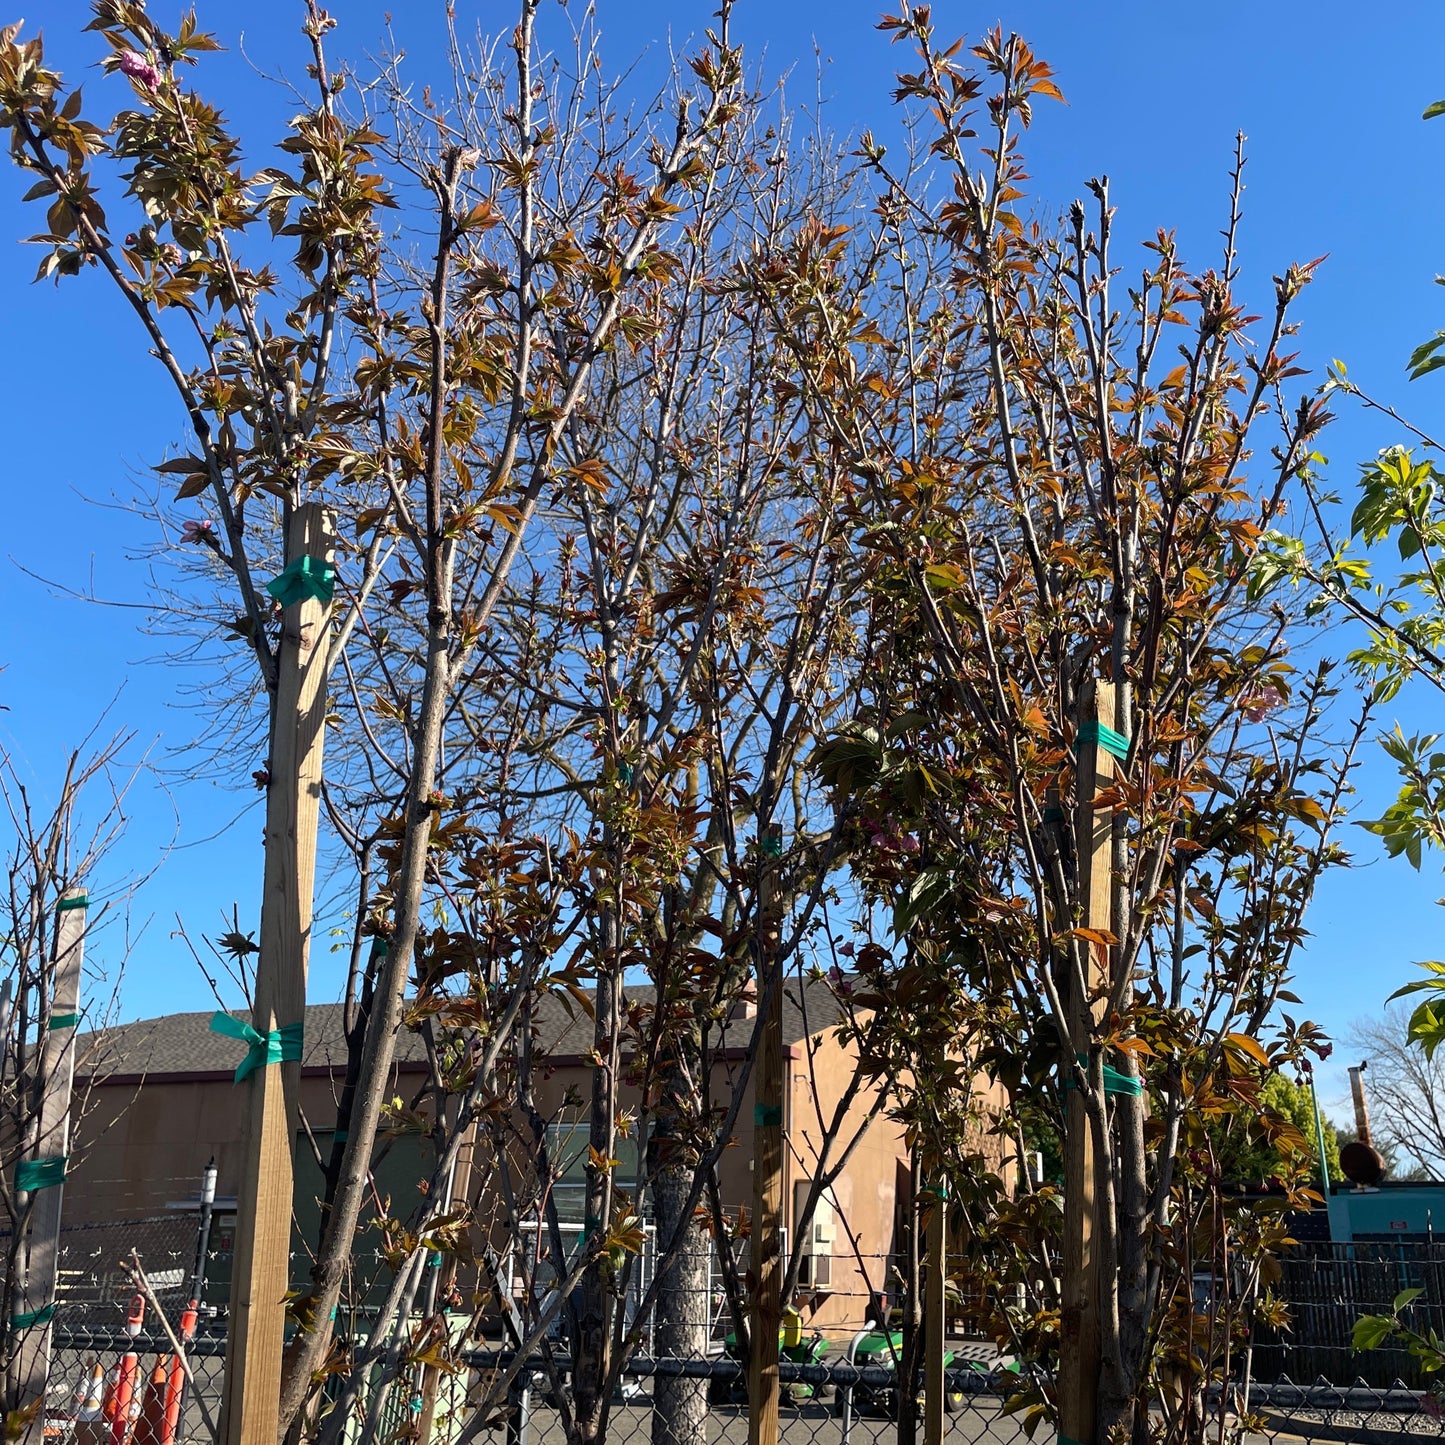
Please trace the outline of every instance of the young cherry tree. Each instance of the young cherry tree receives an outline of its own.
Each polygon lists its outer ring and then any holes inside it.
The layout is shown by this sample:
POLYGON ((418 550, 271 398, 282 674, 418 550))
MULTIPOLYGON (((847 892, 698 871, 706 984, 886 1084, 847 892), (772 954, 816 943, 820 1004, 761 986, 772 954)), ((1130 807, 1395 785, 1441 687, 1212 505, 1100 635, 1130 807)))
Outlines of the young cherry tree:
MULTIPOLYGON (((1302 618, 1251 604, 1249 567, 1326 419, 1320 402, 1287 403, 1289 310, 1311 269, 1293 266, 1276 279, 1275 306, 1257 334, 1237 299, 1238 168, 1223 257, 1215 270, 1187 272, 1169 233, 1159 233, 1121 295, 1113 214, 1104 182, 1055 229, 1025 222, 1021 136, 1039 102, 1059 97, 1049 70, 1020 39, 993 32, 971 51, 978 73, 936 42, 925 7, 907 7, 883 24, 918 55, 899 93, 927 108, 931 159, 952 193, 936 200, 865 136, 893 242, 862 286, 848 270, 846 236, 818 231, 760 282, 775 299, 781 344, 794 344, 815 426, 834 438, 855 478, 852 526, 873 560, 870 697, 859 718, 820 754, 819 766, 871 842, 854 853, 859 884, 890 913, 891 946, 861 956, 887 993, 949 997, 946 980, 964 977, 956 1032, 1064 1142, 1062 1225, 1049 1225, 1052 1185, 1003 1201, 974 1197, 975 1232, 1026 1288, 1029 1308, 998 1307, 992 1325, 1015 1349, 1057 1362, 1057 1385, 1033 1403, 1071 1440, 1147 1439, 1161 1408, 1170 1438, 1200 1439, 1205 1385, 1226 1375, 1257 1300, 1269 1315, 1270 1254, 1286 1239, 1282 1209, 1307 1198, 1308 1151, 1298 1128, 1260 1105, 1260 1078, 1321 1044, 1316 1029, 1279 1010, 1317 876, 1345 856, 1332 838, 1363 717, 1335 736, 1323 724, 1332 691, 1328 664, 1296 675, 1288 655, 1302 618), (1225 1201, 1202 1127, 1225 1113, 1250 1116, 1297 1164, 1280 1199, 1243 1209, 1225 1201), (1190 1280, 1200 1270, 1215 1278, 1215 1308, 1196 1316, 1190 1280)), ((957 1157, 957 1133, 933 1140, 944 1115, 923 1080, 905 1099, 938 1158, 957 1157)), ((917 1046, 899 1035, 900 1073, 917 1046)))
MULTIPOLYGON (((651 1220, 656 1273, 628 1315, 638 1261, 611 1248, 572 1283, 560 1221, 536 1179, 514 1179, 505 1219, 520 1256, 548 1241, 518 1312, 530 1328, 528 1298, 555 1301, 574 1351, 571 1398, 561 1398, 567 1429, 586 1439, 605 1428, 607 1399, 650 1319, 653 1349, 686 1356, 707 1348, 708 1219, 738 1316, 743 1294, 719 1197, 716 1165, 732 1134, 754 1044, 726 1095, 716 1093, 719 1055, 742 1042, 725 1020, 757 969, 759 831, 783 823, 779 902, 801 924, 785 928, 778 963, 798 959, 830 861, 827 819, 800 764, 851 678, 850 610, 859 572, 834 523, 835 491, 827 461, 808 446, 789 365, 772 344, 772 323, 737 278, 809 217, 849 203, 827 155, 798 146, 745 94, 739 116, 718 143, 710 177, 676 253, 655 265, 662 281, 634 344, 609 354, 561 446, 570 484, 530 529, 513 584, 498 603, 504 625, 481 643, 450 722, 443 777, 453 816, 467 819, 434 850, 476 869, 487 851, 464 842, 469 832, 542 838, 572 933, 544 982, 592 986, 594 1076, 576 1132, 587 1134, 584 1224, 621 1242, 651 1220), (613 1161, 637 1151, 640 1177, 622 1183, 613 1161), (637 1090, 637 1108, 620 1111, 622 1085, 637 1090)), ((515 1077, 514 1113, 493 1115, 487 1138, 496 1166, 523 1152, 547 1162, 553 1123, 536 1109, 529 1080, 546 1059, 530 1045, 515 1077)), ((705 1381, 663 1381, 655 1397, 658 1436, 704 1428, 705 1381)), ((438 1023, 460 1016, 456 990, 485 982, 452 962, 465 953, 456 931, 436 930, 423 957, 448 955, 436 976, 438 1023)), ((849 1148, 840 1121, 858 1095, 854 1087, 819 1131, 819 1187, 849 1148)), ((403 612, 388 624, 393 638, 405 636, 403 612)), ((492 939, 474 956, 493 960, 492 939)))
MULTIPOLYGON (((330 66, 325 39, 336 22, 313 2, 304 11, 313 97, 280 140, 280 165, 258 167, 191 79, 193 66, 218 44, 188 17, 169 32, 136 0, 96 0, 95 15, 107 72, 129 92, 125 107, 98 124, 18 26, 0 32, 0 121, 46 215, 42 277, 99 272, 138 323, 138 339, 170 376, 191 434, 187 453, 163 464, 225 611, 196 599, 252 656, 260 699, 274 700, 279 618, 261 584, 288 548, 287 528, 304 503, 322 501, 335 516, 342 566, 323 661, 338 703, 326 795, 343 794, 382 757, 387 781, 332 817, 361 862, 367 930, 386 939, 357 989, 356 1060, 330 1174, 328 1211, 285 1365, 279 1412, 283 1430, 316 1389, 360 1217, 422 921, 439 878, 430 861, 450 822, 439 786, 447 727, 536 515, 578 480, 562 458, 565 436, 591 394, 599 361, 650 331, 650 309, 672 269, 664 238, 684 233, 687 207, 711 177, 715 142, 734 115, 738 57, 720 40, 704 50, 670 108, 618 126, 584 66, 569 87, 543 84, 537 0, 519 3, 506 89, 490 74, 463 92, 465 114, 444 121, 401 98, 385 135, 360 108, 348 114, 346 71, 330 66), (380 597, 408 608, 398 647, 359 669, 349 662, 360 638, 376 657, 370 613, 380 597), (430 256, 418 267, 384 230, 385 212, 401 203, 407 222, 430 232, 430 256), (379 698, 351 684, 357 674, 388 674, 379 698)), ((407 1252, 403 1275, 427 1252, 418 1241, 407 1252)))
POLYGON ((0 902, 0 1212, 4 1222, 3 1281, 4 1328, 0 1330, 0 1405, 9 1435, 39 1440, 49 1375, 51 1326, 60 1257, 61 1194, 77 1126, 91 1106, 90 1083, 70 1084, 79 1064, 91 1079, 105 1068, 104 1052, 93 1047, 98 1029, 112 1016, 119 976, 83 963, 87 919, 96 923, 107 909, 98 897, 92 914, 88 889, 95 888, 124 826, 126 785, 119 774, 119 756, 130 740, 119 736, 90 754, 70 757, 53 804, 42 803, 8 754, 0 754, 0 833, 4 838, 6 886, 0 902))
MULTIPOLYGON (((780 140, 768 99, 745 88, 726 13, 682 80, 624 125, 585 26, 563 62, 538 37, 539 6, 523 2, 504 63, 457 54, 453 107, 420 110, 394 67, 369 91, 375 110, 348 112, 349 75, 327 58, 331 18, 312 5, 305 24, 315 98, 282 141, 283 164, 255 171, 188 72, 217 43, 188 20, 168 34, 139 4, 100 3, 96 23, 131 104, 106 125, 90 124, 35 40, 6 32, 0 98, 17 157, 50 202, 44 275, 102 272, 175 383, 195 440, 161 475, 180 478, 191 607, 204 587, 220 595, 211 617, 247 648, 273 694, 278 617, 260 587, 303 503, 321 498, 337 518, 339 603, 327 633, 327 819, 357 875, 346 1077, 324 1172, 323 1223, 280 1387, 282 1425, 296 1417, 340 1359, 326 1322, 343 1286, 364 1293, 367 1273, 353 1252, 379 1129, 428 1131, 436 1157, 421 1206, 380 1210, 383 1307, 321 1432, 341 1431, 355 1409, 382 1410, 390 1383, 416 1368, 424 1402, 437 1379, 435 1318, 413 1339, 393 1326, 430 1298, 425 1261, 440 1252, 450 1277, 466 1254, 469 1213, 521 1241, 526 1223, 546 1224, 558 1289, 518 1313, 519 1343, 541 1344, 562 1309, 575 1345, 573 1436, 599 1437, 612 1384, 638 1341, 619 1308, 648 1192, 659 1232, 656 1314, 678 1350, 700 1348, 700 1206, 725 1236, 715 1172, 738 1106, 710 1092, 717 1025, 755 971, 757 829, 784 820, 783 892, 806 916, 830 861, 798 763, 847 686, 855 564, 835 525, 831 460, 806 445, 807 412, 781 375, 770 320, 738 278, 797 226, 846 206, 827 155, 780 140), (597 1081, 587 1106, 589 1238, 569 1257, 557 1229, 548 1123, 535 1109, 536 1050, 530 1023, 543 992, 576 995, 595 990, 597 1081), (434 1063, 426 1098, 390 1105, 387 1081, 401 1024, 423 1031, 434 1063), (637 1198, 615 1186, 610 1161, 624 1129, 646 1136, 648 1167, 637 1198), (434 237, 423 264, 391 242, 387 212, 434 237), (621 1115, 622 1057, 635 1046, 642 1118, 621 1115), (648 974, 653 1004, 628 1004, 625 977, 648 974)), ((250 684, 234 666, 217 689, 217 709, 244 710, 250 684)), ((694 1420, 701 1393, 680 1382, 660 1417, 694 1420)), ((478 1423, 508 1388, 503 1374, 478 1406, 478 1423)), ((833 1129, 820 1140, 820 1179, 830 1164, 833 1129)))
MULTIPOLYGON (((421 1008, 448 1037, 478 997, 494 989, 507 890, 527 849, 544 851, 567 928, 545 945, 539 987, 590 987, 594 1065, 591 1093, 570 1132, 584 1133, 587 1234, 622 1242, 648 1214, 654 1237, 654 1282, 635 1303, 635 1258, 618 1242, 575 1279, 547 1176, 556 1121, 537 1109, 532 1082, 547 1058, 533 1042, 518 1051, 515 1075, 499 1081, 484 1137, 493 1167, 478 1183, 506 1182, 507 1208, 476 1200, 524 1259, 547 1241, 519 1306, 519 1326, 533 1328, 532 1304, 552 1301, 574 1346, 572 1397, 561 1401, 568 1428, 585 1439, 604 1428, 607 1399, 650 1316, 655 1349, 698 1355, 707 1348, 707 1248, 698 1217, 716 1204, 716 1164, 734 1129, 742 1079, 727 1098, 712 1090, 723 1025, 755 965, 758 820, 807 813, 797 794, 800 755, 834 701, 849 632, 841 621, 852 577, 811 468, 790 461, 791 413, 775 395, 767 325, 750 309, 716 299, 732 267, 824 199, 822 179, 731 163, 719 168, 650 314, 651 329, 639 345, 613 353, 563 445, 575 484, 530 531, 518 577, 498 606, 506 625, 480 646, 450 722, 443 777, 453 823, 433 846, 448 899, 457 904, 486 878, 496 909, 430 930, 423 944, 421 1008), (619 1181, 614 1160, 635 1155, 644 1166, 637 1180, 619 1181), (622 1086, 635 1089, 639 1105, 623 1113, 622 1086), (536 1174, 513 1166, 520 1157, 543 1162, 536 1174), (641 973, 649 986, 640 999, 630 981, 641 973)), ((681 1381, 658 1392, 658 1429, 701 1428, 705 1382, 681 1381)), ((787 896, 815 893, 819 880, 802 835, 785 860, 787 896)), ((740 157, 759 142, 757 133, 738 124, 725 144, 740 157)))

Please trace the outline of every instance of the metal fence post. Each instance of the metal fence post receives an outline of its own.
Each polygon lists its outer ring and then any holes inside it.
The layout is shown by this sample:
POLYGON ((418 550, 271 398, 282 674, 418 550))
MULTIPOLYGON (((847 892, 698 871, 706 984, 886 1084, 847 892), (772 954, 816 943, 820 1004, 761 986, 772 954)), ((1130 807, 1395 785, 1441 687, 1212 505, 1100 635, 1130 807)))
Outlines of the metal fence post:
MULTIPOLYGON (((841 1398, 841 1445, 849 1445, 850 1436, 854 1415, 854 1385, 850 1382, 839 1387, 841 1398)), ((866 1329, 856 1333, 849 1342, 845 1357, 847 1364, 851 1367, 856 1365, 856 1350, 861 1341, 872 1333, 872 1329, 866 1329)))
POLYGON ((529 1372, 525 1369, 517 1376, 509 1390, 509 1407, 506 1420, 505 1445, 526 1445, 530 1425, 531 1389, 529 1372))

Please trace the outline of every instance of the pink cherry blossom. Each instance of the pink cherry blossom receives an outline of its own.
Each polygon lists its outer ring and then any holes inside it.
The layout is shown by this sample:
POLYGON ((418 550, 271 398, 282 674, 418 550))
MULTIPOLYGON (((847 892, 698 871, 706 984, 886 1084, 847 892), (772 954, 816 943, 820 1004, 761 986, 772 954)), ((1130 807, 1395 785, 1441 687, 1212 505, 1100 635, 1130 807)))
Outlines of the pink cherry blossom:
POLYGON ((182 535, 182 542, 187 543, 198 543, 206 545, 214 545, 215 540, 212 524, 209 520, 189 520, 183 524, 182 535))
POLYGON ((123 74, 136 81, 147 89, 154 90, 159 85, 161 77, 158 68, 139 52, 127 49, 120 57, 119 68, 123 74))
POLYGON ((1241 698, 1239 704, 1241 710, 1250 722, 1261 722, 1272 711, 1286 701, 1285 692, 1276 681, 1269 679, 1254 693, 1241 698))

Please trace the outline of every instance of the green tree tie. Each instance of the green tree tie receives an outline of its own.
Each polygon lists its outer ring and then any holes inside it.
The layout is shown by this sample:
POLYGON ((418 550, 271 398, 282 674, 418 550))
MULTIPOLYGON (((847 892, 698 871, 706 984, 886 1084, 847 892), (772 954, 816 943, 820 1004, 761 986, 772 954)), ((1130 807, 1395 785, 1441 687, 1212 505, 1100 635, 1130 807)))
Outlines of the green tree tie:
POLYGON ((1096 743, 1102 749, 1118 759, 1123 760, 1127 758, 1129 750, 1129 741, 1124 735, 1101 723, 1094 719, 1090 719, 1081 725, 1076 736, 1074 747, 1076 752, 1090 743, 1096 743))
POLYGON ((227 1013, 217 1012, 210 1022, 210 1030, 215 1033, 240 1040, 249 1044, 249 1051, 235 1071, 234 1082, 239 1083, 258 1068, 285 1061, 300 1061, 303 1048, 303 1025, 300 1021, 271 1030, 264 1036, 243 1020, 227 1013))
POLYGON ((15 1187, 18 1191, 31 1192, 60 1185, 64 1181, 68 1156, 60 1155, 22 1161, 16 1165, 15 1187))
POLYGON ((313 598, 327 604, 333 597, 336 574, 335 565, 323 559, 302 555, 289 564, 266 588, 267 592, 285 608, 308 598, 313 598))
MULTIPOLYGON (((1105 1064, 1103 1068, 1103 1078, 1104 1092, 1106 1096, 1123 1096, 1136 1097, 1142 1094, 1143 1083, 1142 1079, 1124 1074, 1105 1064)), ((1077 1061, 1081 1067, 1087 1070, 1087 1055, 1076 1055, 1077 1061)), ((1063 1087, 1067 1090, 1076 1086, 1072 1077, 1065 1079, 1063 1087)))

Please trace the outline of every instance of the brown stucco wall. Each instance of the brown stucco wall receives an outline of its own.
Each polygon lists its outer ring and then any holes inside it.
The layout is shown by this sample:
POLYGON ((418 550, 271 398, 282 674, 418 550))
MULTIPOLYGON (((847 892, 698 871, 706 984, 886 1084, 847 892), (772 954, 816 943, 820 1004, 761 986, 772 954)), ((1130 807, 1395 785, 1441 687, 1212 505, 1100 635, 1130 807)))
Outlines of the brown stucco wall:
MULTIPOLYGON (((66 1223, 97 1223, 163 1214, 169 1205, 195 1197, 207 1162, 214 1157, 218 1169, 217 1196, 234 1196, 237 1190, 246 1088, 234 1086, 231 1073, 199 1072, 146 1079, 134 1076, 115 1076, 93 1084, 85 1100, 85 1115, 76 1129, 64 1205, 66 1223)), ((302 1105, 315 1127, 328 1127, 335 1119, 333 1082, 325 1069, 307 1070, 302 1081, 302 1105)))
MULTIPOLYGON (((214 1156, 218 1166, 218 1197, 236 1194, 246 1088, 234 1086, 229 1071, 199 1071, 148 1078, 114 1075, 92 1084, 78 1129, 64 1202, 68 1224, 90 1224, 162 1214, 169 1205, 195 1198, 204 1164, 214 1156)), ((831 1191, 836 1214, 829 1287, 799 1292, 809 1321, 840 1342, 862 1327, 870 1291, 886 1289, 903 1143, 900 1127, 882 1115, 871 1121, 831 1191)), ((828 1027, 785 1047, 786 1151, 784 1222, 792 1246, 798 1242, 794 1213, 801 1191, 818 1167, 822 1133, 818 1115, 830 1121, 853 1073, 852 1054, 828 1027)), ((724 1206, 731 1212, 752 1204, 753 1090, 749 1083, 739 1112, 734 1144, 723 1153, 720 1170, 724 1206)), ((591 1073, 585 1060, 574 1056, 551 1059, 552 1070, 537 1079, 537 1103, 544 1117, 556 1115, 569 1089, 587 1097, 591 1073)), ((326 1065, 303 1069, 302 1102, 313 1129, 327 1129, 334 1122, 338 1076, 326 1065)), ((714 1066, 712 1086, 715 1099, 728 1100, 741 1077, 741 1048, 725 1054, 714 1066)), ((843 1121, 841 1138, 848 1141, 863 1125, 876 1094, 867 1087, 858 1092, 843 1121)), ((394 1169, 393 1207, 404 1215, 416 1201, 406 1196, 420 1167, 394 1169)), ((423 1076, 419 1064, 403 1064, 396 1091, 411 1098, 423 1076)), ((314 1204, 298 1199, 298 1215, 309 1224, 314 1217, 314 1204)), ((621 1106, 634 1109, 640 1104, 634 1090, 622 1088, 621 1106)), ((487 1187, 485 1148, 479 1161, 478 1188, 487 1187)))

